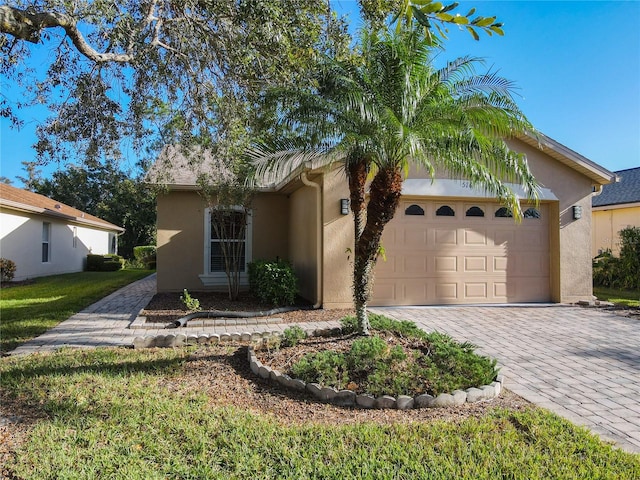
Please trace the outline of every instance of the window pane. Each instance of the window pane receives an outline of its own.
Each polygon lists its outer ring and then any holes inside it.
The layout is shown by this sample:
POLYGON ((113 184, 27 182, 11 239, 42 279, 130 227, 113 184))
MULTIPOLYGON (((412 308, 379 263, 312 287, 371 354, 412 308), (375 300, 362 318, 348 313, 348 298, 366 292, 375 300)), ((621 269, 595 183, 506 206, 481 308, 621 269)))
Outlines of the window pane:
MULTIPOLYGON (((217 240, 212 240, 211 245, 210 272, 225 272, 225 264, 222 246, 221 242, 217 240)), ((238 242, 234 241, 229 244, 229 249, 232 253, 237 251, 236 248, 241 248, 240 254, 239 269, 240 273, 245 271, 245 258, 246 246, 244 241, 238 242)))
POLYGON ((42 262, 45 263, 49 262, 49 244, 47 243, 43 243, 42 246, 42 262))
POLYGON ((513 217, 511 210, 506 207, 500 207, 496 212, 494 217, 511 218, 513 217))
POLYGON ((246 221, 246 217, 244 212, 240 211, 217 211, 215 210, 211 212, 211 239, 225 238, 226 239, 245 239, 246 221))
POLYGON ((484 212, 480 207, 474 206, 473 206, 466 211, 466 216, 469 217, 484 217, 484 212))
POLYGON ((405 215, 410 215, 423 216, 424 214, 424 209, 419 206, 419 205, 414 204, 405 209, 405 215))
POLYGON ((50 231, 50 223, 46 222, 44 222, 43 225, 42 236, 42 240, 43 242, 47 242, 49 241, 50 231))
POLYGON ((436 216, 455 216, 455 212, 454 211, 450 206, 444 205, 437 209, 436 214, 436 216))
POLYGON ((533 208, 528 208, 524 213, 524 218, 533 218, 537 219, 540 218, 540 213, 537 209, 533 208))

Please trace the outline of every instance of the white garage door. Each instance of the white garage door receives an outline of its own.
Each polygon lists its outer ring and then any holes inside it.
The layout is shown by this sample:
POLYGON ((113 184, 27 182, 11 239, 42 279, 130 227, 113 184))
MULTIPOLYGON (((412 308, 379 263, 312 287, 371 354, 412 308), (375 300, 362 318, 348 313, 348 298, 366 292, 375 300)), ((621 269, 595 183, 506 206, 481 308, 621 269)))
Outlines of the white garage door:
POLYGON ((382 240, 387 261, 380 259, 375 268, 375 282, 371 305, 423 305, 489 303, 542 302, 550 300, 549 266, 549 222, 547 205, 542 204, 537 207, 524 207, 525 217, 521 223, 516 223, 506 208, 490 201, 403 200, 393 220, 386 226, 382 240))

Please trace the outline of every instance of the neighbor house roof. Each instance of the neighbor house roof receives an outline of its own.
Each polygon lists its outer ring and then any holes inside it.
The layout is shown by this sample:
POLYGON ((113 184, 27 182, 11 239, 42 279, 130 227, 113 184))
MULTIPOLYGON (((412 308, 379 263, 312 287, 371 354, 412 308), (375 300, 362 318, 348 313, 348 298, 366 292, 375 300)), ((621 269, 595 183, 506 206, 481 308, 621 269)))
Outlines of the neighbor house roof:
POLYGON ((602 192, 598 195, 593 197, 592 204, 594 207, 635 203, 640 203, 640 167, 614 172, 619 178, 619 183, 614 183, 604 186, 602 192))
POLYGON ((70 222, 113 231, 124 232, 124 228, 111 223, 77 209, 42 195, 5 184, 0 184, 0 205, 2 208, 38 214, 65 220, 70 222))

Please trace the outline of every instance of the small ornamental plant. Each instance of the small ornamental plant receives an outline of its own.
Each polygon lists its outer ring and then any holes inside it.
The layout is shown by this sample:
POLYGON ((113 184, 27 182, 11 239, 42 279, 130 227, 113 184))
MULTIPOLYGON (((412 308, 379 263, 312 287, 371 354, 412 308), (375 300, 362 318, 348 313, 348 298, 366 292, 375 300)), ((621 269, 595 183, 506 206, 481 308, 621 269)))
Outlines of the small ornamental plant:
POLYGON ((180 299, 183 303, 189 312, 197 312, 201 311, 200 301, 196 298, 193 298, 189 293, 187 289, 183 289, 183 293, 180 297, 180 299))
POLYGON ((15 262, 11 260, 4 258, 0 258, 0 278, 2 282, 8 282, 13 280, 15 274, 16 268, 15 262))

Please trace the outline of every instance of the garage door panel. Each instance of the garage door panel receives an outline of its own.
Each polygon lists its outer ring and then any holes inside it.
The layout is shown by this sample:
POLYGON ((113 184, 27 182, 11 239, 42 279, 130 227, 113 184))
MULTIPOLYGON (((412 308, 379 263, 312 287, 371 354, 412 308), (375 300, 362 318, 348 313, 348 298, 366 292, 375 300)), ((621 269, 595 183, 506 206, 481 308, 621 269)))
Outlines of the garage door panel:
POLYGON ((524 219, 519 224, 509 218, 494 217, 498 204, 479 204, 485 212, 485 218, 467 218, 461 203, 441 201, 420 202, 426 216, 408 216, 401 209, 385 230, 382 243, 386 249, 387 262, 380 262, 376 265, 373 305, 459 304, 470 303, 498 303, 548 301, 550 297, 549 276, 549 242, 547 209, 543 204, 539 208, 541 214, 539 219, 524 219), (449 205, 456 211, 456 217, 437 217, 434 212, 443 204, 449 205))

